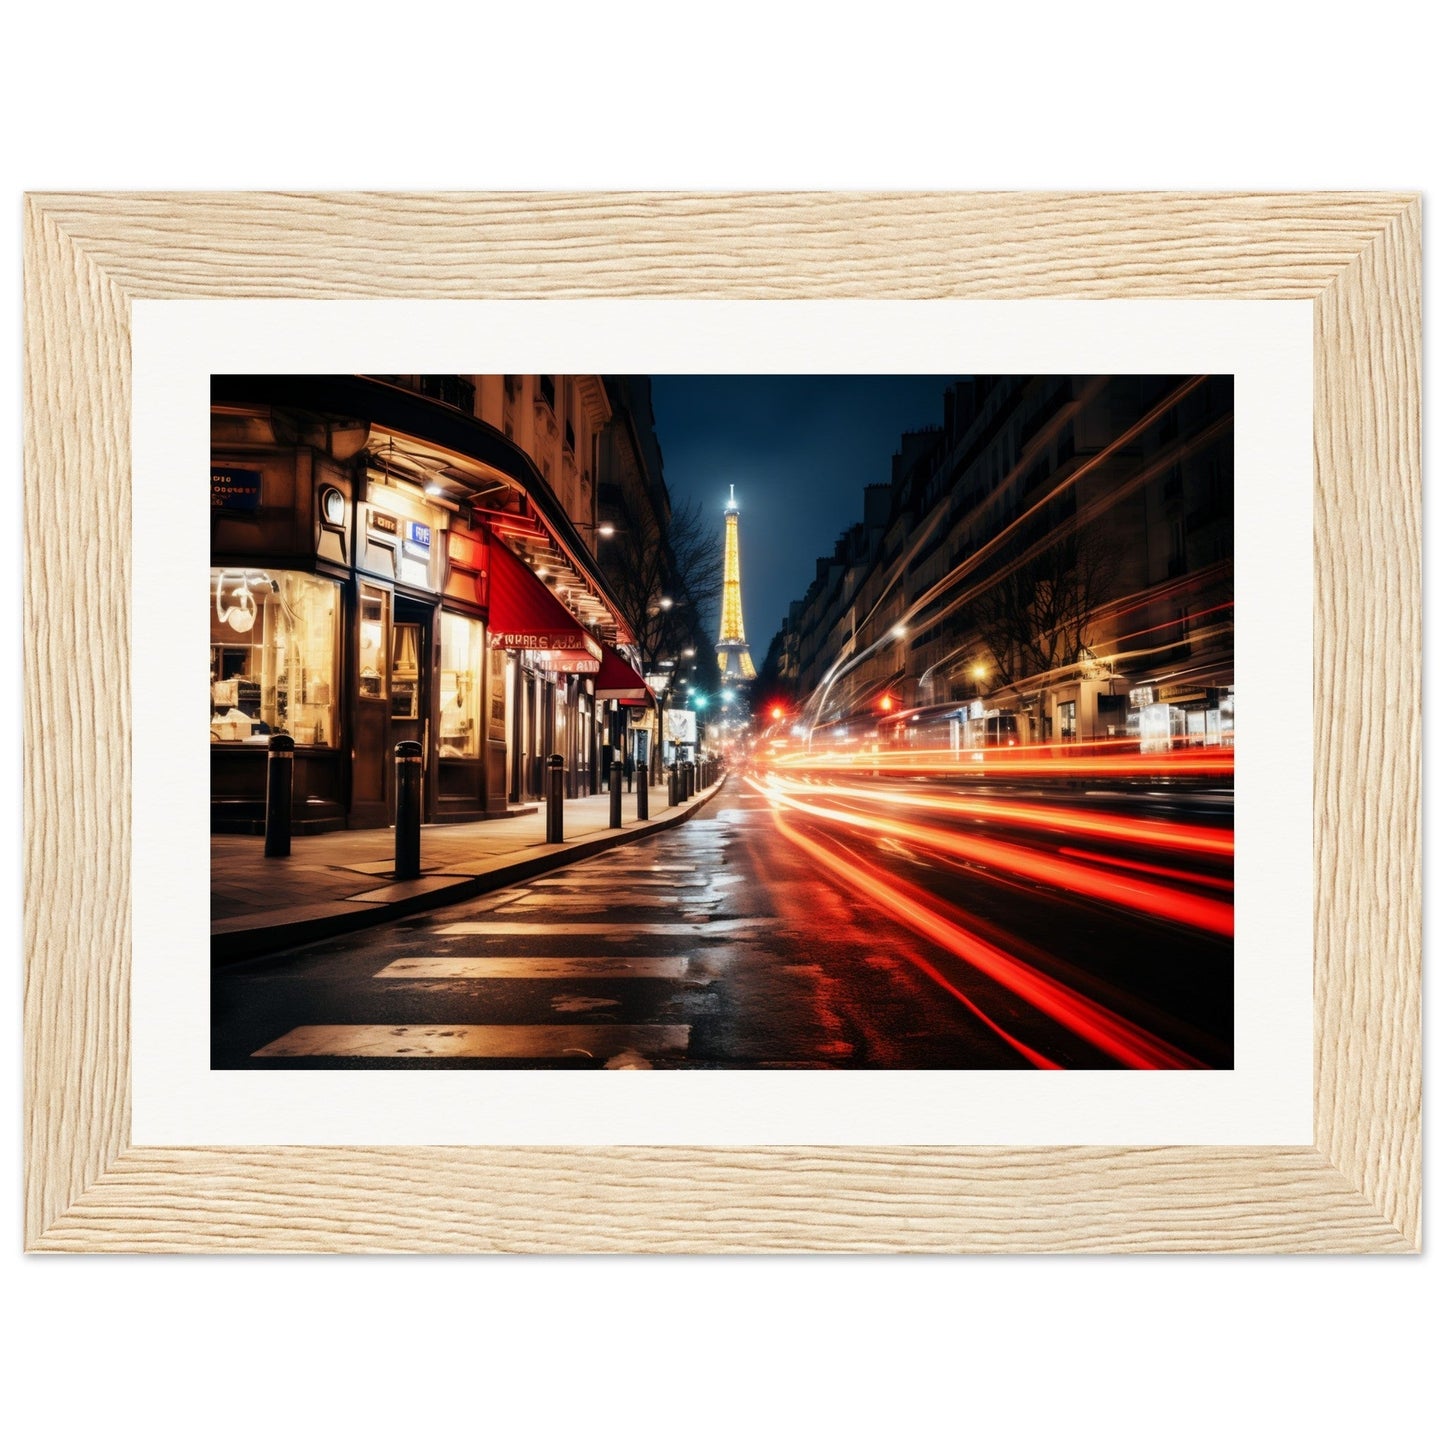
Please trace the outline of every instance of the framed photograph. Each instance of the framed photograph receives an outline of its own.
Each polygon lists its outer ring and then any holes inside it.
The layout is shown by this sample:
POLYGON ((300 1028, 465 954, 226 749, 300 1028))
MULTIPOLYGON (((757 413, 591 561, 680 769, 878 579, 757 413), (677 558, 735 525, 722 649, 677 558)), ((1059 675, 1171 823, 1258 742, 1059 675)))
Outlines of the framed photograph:
POLYGON ((1415 1252, 1421 1233, 1420 560, 1421 203, 1400 194, 182 194, 33 195, 26 200, 26 1248, 36 1251, 665 1252, 1415 1252), (693 839, 690 858, 595 872, 662 1003, 630 1033, 610 1013, 632 983, 560 875, 461 918, 464 861, 406 873, 402 827, 506 821, 560 802, 604 816, 613 757, 639 821, 693 839), (893 426, 898 449, 817 571, 802 520, 834 495, 838 450, 785 453, 820 476, 750 532, 748 472, 719 440, 766 410, 784 434, 833 432, 912 380, 942 411, 893 426), (216 859, 229 857, 235 913, 268 908, 254 955, 348 928, 432 920, 381 972, 342 953, 234 977, 212 973, 216 859), (711 612, 646 570, 691 545, 678 486, 694 436, 669 419, 717 414, 717 506, 697 544, 720 554, 711 612), (747 964, 753 1020, 781 1039, 804 990, 833 1032, 760 1050, 719 1042, 717 977, 747 964), (264 858, 325 846, 357 882, 304 910, 278 895, 264 858), (673 494, 667 547, 623 505, 623 492, 666 453, 673 494), (687 819, 692 788, 768 820, 769 843, 687 819), (728 910, 748 850, 778 907, 728 910), (773 646, 742 618, 747 587, 787 614, 773 646), (680 924, 636 921, 663 902, 703 941, 678 958, 680 924), (942 1003, 887 980, 903 953, 942 1003), (368 1015, 350 986, 422 1011, 368 1015), (365 849, 395 822, 395 872, 365 849), (210 730, 190 725, 209 657, 210 730), (832 878, 834 893, 793 879, 790 857, 832 878), (848 954, 874 972, 853 984, 827 962, 848 954), (952 881, 924 896, 918 855, 952 881))

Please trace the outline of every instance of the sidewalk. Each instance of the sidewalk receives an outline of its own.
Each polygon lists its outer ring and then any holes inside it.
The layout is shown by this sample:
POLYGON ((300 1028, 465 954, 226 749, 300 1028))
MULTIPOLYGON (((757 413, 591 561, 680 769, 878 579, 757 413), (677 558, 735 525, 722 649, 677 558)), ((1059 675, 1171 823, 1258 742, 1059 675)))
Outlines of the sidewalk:
POLYGON ((547 845, 544 808, 503 819, 466 824, 425 826, 421 833, 422 878, 394 882, 394 835, 390 828, 293 837, 289 858, 266 859, 262 837, 213 834, 211 841, 211 948, 213 965, 249 959, 469 898, 568 864, 687 820, 723 786, 725 778, 676 807, 668 808, 666 783, 649 788, 649 822, 638 822, 636 793, 622 793, 622 828, 608 827, 610 797, 606 793, 564 801, 563 843, 547 845))

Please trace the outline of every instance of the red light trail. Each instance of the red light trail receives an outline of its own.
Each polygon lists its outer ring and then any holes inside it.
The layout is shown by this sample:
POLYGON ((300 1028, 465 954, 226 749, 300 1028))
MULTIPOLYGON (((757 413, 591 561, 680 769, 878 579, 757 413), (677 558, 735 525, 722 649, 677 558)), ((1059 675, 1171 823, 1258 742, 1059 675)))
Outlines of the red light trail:
POLYGON ((976 838, 934 826, 864 814, 809 803, 779 787, 749 779, 751 786, 768 798, 819 819, 840 823, 852 829, 886 836, 962 860, 1002 870, 1090 898, 1128 908, 1158 918, 1224 936, 1233 936, 1233 905, 1141 879, 1123 878, 1109 871, 994 838, 976 838))
MULTIPOLYGON (((910 886, 866 866, 854 855, 820 845, 775 814, 775 825, 791 843, 903 923, 961 959, 1107 1055, 1132 1069, 1189 1069, 1201 1067, 1194 1058, 983 938, 961 920, 966 916, 910 886)), ((926 964, 924 970, 1038 1067, 1059 1067, 1003 1030, 958 987, 926 964)))
POLYGON ((821 792, 832 798, 944 812, 966 818, 983 818, 1022 828, 1064 832, 1222 858, 1234 857, 1233 830, 1128 817, 1054 806, 979 798, 964 798, 897 789, 868 788, 835 784, 811 790, 792 780, 775 785, 792 796, 807 791, 821 792))

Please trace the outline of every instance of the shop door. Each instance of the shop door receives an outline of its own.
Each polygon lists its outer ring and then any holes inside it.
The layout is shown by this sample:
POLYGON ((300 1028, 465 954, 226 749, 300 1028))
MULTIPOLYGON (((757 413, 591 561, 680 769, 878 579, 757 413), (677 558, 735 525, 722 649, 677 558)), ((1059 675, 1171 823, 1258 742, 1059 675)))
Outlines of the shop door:
MULTIPOLYGON (((363 583, 359 588, 358 651, 350 821, 352 828, 386 827, 392 823, 394 807, 394 746, 402 740, 419 741, 423 747, 423 777, 430 778, 430 669, 433 608, 396 597, 387 589, 363 583)), ((425 787, 423 817, 429 816, 431 787, 425 787)))
MULTIPOLYGON (((394 758, 395 745, 406 740, 421 743, 424 781, 423 818, 430 821, 433 809, 430 700, 432 695, 430 667, 434 610, 430 605, 396 597, 392 634, 388 756, 394 758)), ((394 790, 394 762, 388 769, 390 790, 394 790)), ((394 810, 395 799, 388 796, 389 808, 394 810)))
POLYGON ((392 594, 386 589, 362 583, 358 592, 357 657, 353 714, 352 780, 349 819, 351 828, 385 827, 389 822, 389 772, 385 753, 389 728, 392 594))

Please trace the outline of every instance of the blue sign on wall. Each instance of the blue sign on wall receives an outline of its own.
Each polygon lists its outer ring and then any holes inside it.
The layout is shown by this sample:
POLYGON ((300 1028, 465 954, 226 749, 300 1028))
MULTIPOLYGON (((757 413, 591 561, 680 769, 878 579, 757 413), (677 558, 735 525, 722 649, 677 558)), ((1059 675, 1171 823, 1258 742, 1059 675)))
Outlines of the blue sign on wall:
POLYGON ((409 521, 407 527, 407 532, 405 540, 408 548, 418 552, 429 553, 431 544, 432 530, 430 526, 414 521, 409 521))
POLYGON ((262 474, 260 470, 231 467, 211 467, 211 509, 221 509, 254 512, 261 506, 262 474))

